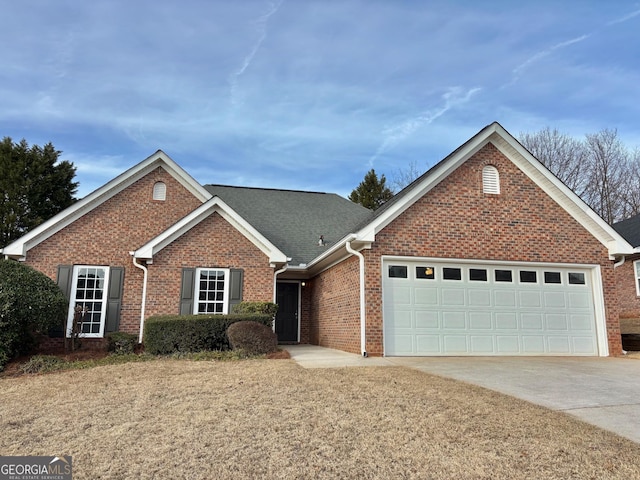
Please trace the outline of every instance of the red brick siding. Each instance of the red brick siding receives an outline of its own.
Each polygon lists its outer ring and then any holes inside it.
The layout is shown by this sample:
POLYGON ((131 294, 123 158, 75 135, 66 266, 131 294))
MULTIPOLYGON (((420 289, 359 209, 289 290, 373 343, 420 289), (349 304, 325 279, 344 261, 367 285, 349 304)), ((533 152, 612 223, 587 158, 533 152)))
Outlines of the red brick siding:
POLYGON ((634 265, 634 261, 640 261, 640 255, 636 255, 626 258, 625 263, 615 269, 618 295, 618 299, 620 306, 620 318, 640 318, 640 298, 637 293, 636 284, 637 280, 635 274, 634 265))
POLYGON ((177 314, 179 309, 182 268, 189 267, 193 268, 204 267, 241 268, 244 272, 243 299, 249 301, 273 301, 273 279, 274 269, 270 267, 268 257, 229 223, 218 214, 214 213, 155 255, 153 262, 148 268, 148 281, 146 317, 157 314, 177 314))
POLYGON ((360 319, 359 296, 359 263, 357 258, 353 256, 323 272, 308 282, 310 306, 309 339, 310 343, 354 353, 360 353, 360 319))
POLYGON ((423 256, 445 258, 595 264, 601 264, 610 354, 620 355, 621 347, 614 272, 605 247, 580 225, 491 144, 488 144, 378 234, 372 249, 364 252, 366 260, 367 348, 370 355, 382 355, 381 255, 423 256), (501 191, 499 195, 483 194, 482 189, 482 167, 488 164, 496 166, 500 175, 501 191))
POLYGON ((309 281, 305 281, 305 286, 301 286, 301 290, 300 321, 300 344, 307 344, 311 343, 311 333, 310 329, 311 325, 311 297, 312 289, 309 281))
POLYGON ((199 206, 201 202, 162 168, 158 168, 27 252, 26 263, 41 271, 55 280, 58 265, 88 264, 93 265, 124 266, 125 270, 120 330, 137 334, 139 330, 142 287, 142 272, 133 266, 129 252, 138 248, 199 206), (152 201, 153 186, 159 180, 167 185, 167 196, 165 201, 152 201))

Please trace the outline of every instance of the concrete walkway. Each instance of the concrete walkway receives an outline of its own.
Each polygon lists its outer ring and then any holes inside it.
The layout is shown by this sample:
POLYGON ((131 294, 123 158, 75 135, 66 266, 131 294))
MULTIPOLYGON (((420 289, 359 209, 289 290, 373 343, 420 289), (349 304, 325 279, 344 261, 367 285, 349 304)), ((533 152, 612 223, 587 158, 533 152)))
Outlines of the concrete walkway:
POLYGON ((578 417, 582 420, 640 443, 640 360, 625 358, 575 357, 406 357, 364 358, 358 355, 311 345, 286 346, 295 361, 305 368, 326 368, 372 366, 401 366, 417 369, 424 372, 454 379, 477 385, 578 417))

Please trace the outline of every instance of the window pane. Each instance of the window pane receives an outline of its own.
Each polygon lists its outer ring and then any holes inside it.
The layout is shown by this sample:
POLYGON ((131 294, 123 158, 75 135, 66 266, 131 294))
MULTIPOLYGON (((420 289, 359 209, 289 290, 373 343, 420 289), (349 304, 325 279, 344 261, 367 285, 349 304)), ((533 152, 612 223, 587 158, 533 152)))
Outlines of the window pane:
POLYGON ((450 268, 444 267, 443 270, 443 279, 448 280, 461 280, 461 269, 459 268, 450 268))
POLYGON ((469 270, 470 280, 473 281, 487 281, 487 270, 485 269, 473 269, 473 268, 469 270))
POLYGON ((537 281, 537 272, 533 271, 520 271, 519 274, 520 278, 520 282, 525 283, 536 283, 537 281))
POLYGON ((432 267, 417 266, 419 267, 416 267, 416 278, 421 279, 434 279, 435 277, 435 269, 432 267))
POLYGON ((389 266, 389 271, 388 269, 389 277, 390 278, 407 278, 407 267, 405 266, 389 266))
POLYGON ((561 276, 560 272, 544 272, 544 282, 547 284, 560 284, 561 282, 561 276))
POLYGON ((512 271, 510 270, 495 270, 495 281, 498 282, 512 282, 512 271))
POLYGON ((584 273, 569 273, 569 284, 578 284, 582 285, 585 284, 585 278, 584 273))

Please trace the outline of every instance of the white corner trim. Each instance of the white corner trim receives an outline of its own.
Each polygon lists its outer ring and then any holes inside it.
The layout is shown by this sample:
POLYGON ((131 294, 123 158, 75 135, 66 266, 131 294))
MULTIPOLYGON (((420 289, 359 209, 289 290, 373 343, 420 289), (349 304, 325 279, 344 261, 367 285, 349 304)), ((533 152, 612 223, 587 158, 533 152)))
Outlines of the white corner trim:
POLYGON ((202 205, 160 234, 135 251, 133 257, 152 261, 154 255, 214 213, 218 213, 257 247, 268 256, 270 263, 283 264, 287 262, 287 257, 274 245, 222 200, 217 196, 202 205))

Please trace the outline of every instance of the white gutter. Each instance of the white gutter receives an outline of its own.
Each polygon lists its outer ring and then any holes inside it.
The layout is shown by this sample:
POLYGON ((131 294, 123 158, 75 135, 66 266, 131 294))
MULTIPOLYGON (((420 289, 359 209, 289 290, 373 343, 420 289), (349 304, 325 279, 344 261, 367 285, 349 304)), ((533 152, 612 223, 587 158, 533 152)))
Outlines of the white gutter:
POLYGON ((613 268, 614 266, 614 269, 624 264, 626 259, 626 256, 624 255, 623 254, 620 261, 614 263, 613 268))
MULTIPOLYGON (((276 298, 277 293, 276 289, 277 285, 277 276, 282 273, 286 271, 288 268, 288 263, 285 263, 283 267, 280 269, 274 272, 273 289, 273 304, 277 303, 276 298)), ((276 325, 275 324, 275 319, 274 317, 272 324, 273 331, 275 332, 276 325)))
POLYGON ((140 328, 139 335, 139 343, 141 344, 143 340, 144 324, 145 316, 146 298, 147 284, 148 274, 148 270, 146 266, 138 263, 136 257, 134 256, 134 252, 130 252, 130 255, 132 255, 133 265, 142 270, 143 270, 143 286, 141 308, 140 328))
POLYGON ((359 281, 360 305, 361 347, 361 352, 362 356, 367 357, 368 355, 366 351, 366 315, 365 308, 366 304, 365 299, 365 269, 364 256, 359 252, 355 250, 351 247, 351 242, 357 238, 357 237, 354 233, 347 238, 345 245, 347 251, 352 254, 357 256, 359 259, 359 269, 360 283, 359 281))

